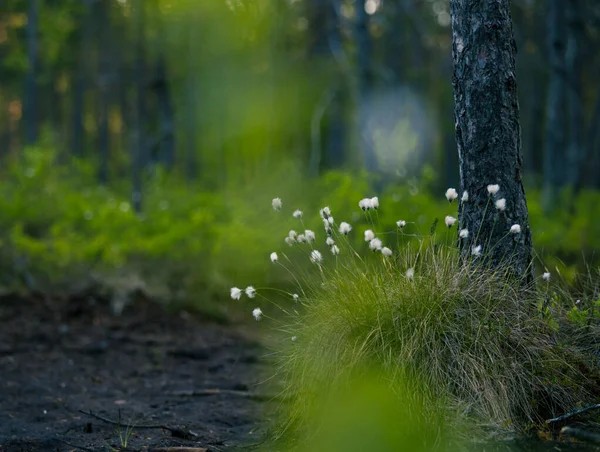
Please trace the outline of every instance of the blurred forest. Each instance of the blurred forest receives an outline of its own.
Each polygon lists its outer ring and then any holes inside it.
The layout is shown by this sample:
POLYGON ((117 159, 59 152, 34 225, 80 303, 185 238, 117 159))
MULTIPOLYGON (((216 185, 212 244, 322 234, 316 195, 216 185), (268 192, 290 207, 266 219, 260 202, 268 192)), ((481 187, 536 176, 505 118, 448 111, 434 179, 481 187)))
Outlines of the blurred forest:
MULTIPOLYGON (((250 259, 267 255, 263 245, 274 243, 266 226, 261 241, 244 229, 259 224, 263 205, 276 196, 313 205, 335 203, 351 207, 369 191, 385 193, 411 215, 417 208, 420 224, 431 224, 445 188, 458 185, 458 160, 454 135, 452 83, 452 43, 449 1, 437 0, 2 0, 0 11, 0 155, 2 162, 2 242, 4 266, 32 268, 44 274, 82 260, 120 265, 135 255, 191 254, 231 256, 232 251, 250 259), (406 200, 419 207, 409 210, 406 200)), ((600 238, 593 216, 600 213, 600 52, 600 3, 594 0, 513 0, 512 9, 518 52, 517 64, 525 173, 535 245, 570 263, 592 256, 600 238)))

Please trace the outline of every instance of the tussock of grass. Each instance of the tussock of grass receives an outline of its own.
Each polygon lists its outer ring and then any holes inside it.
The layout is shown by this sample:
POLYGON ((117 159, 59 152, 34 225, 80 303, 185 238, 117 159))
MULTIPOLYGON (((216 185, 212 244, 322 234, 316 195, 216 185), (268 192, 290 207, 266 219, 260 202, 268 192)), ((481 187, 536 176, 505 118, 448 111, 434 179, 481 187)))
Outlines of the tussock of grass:
POLYGON ((312 279, 301 314, 295 317, 285 332, 298 338, 280 355, 280 369, 292 402, 286 408, 287 427, 307 427, 316 410, 327 405, 331 393, 347 386, 351 378, 374 362, 380 370, 379 377, 401 396, 408 411, 413 407, 433 426, 440 426, 440 419, 456 433, 466 426, 473 428, 491 426, 496 430, 522 431, 549 417, 572 409, 578 401, 585 400, 585 377, 568 362, 556 336, 539 309, 545 295, 534 288, 507 281, 504 274, 483 269, 475 262, 462 262, 455 248, 421 244, 420 248, 406 246, 400 256, 387 260, 379 253, 364 260, 350 250, 344 250, 354 257, 345 261, 339 260, 334 268, 321 268, 320 277, 312 279), (406 269, 415 267, 414 278, 406 278, 406 269))

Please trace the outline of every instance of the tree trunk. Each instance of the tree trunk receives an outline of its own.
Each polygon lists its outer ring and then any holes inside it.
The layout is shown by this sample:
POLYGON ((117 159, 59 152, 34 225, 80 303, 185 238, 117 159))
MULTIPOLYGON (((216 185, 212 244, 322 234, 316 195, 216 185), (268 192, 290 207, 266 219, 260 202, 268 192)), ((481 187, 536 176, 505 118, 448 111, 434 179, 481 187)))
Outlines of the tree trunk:
POLYGON ((27 43, 28 69, 25 84, 25 103, 24 107, 25 117, 25 134, 26 144, 31 145, 37 141, 38 135, 37 110, 37 85, 38 49, 38 19, 39 7, 38 0, 29 0, 29 10, 27 20, 27 43))
POLYGON ((97 53, 99 55, 98 88, 99 95, 98 104, 98 141, 99 161, 100 165, 98 175, 99 183, 103 185, 107 184, 109 172, 109 159, 110 155, 109 150, 110 143, 109 136, 109 110, 112 90, 110 88, 112 79, 110 59, 113 52, 110 44, 111 40, 110 25, 110 5, 107 0, 98 2, 95 6, 98 25, 99 47, 97 53))
POLYGON ((196 143, 197 145, 197 110, 196 106, 197 98, 197 92, 196 87, 197 81, 197 77, 195 48, 196 34, 194 30, 195 24, 191 22, 188 25, 188 62, 186 80, 187 87, 185 95, 185 112, 186 118, 185 122, 186 138, 186 177, 188 182, 193 182, 197 176, 196 143))
POLYGON ((546 143, 544 160, 543 203, 544 210, 548 211, 552 205, 557 189, 563 186, 565 178, 563 157, 567 143, 565 130, 566 126, 566 73, 565 60, 566 38, 566 23, 564 5, 564 0, 548 0, 549 16, 548 47, 550 67, 550 78, 548 88, 548 94, 546 110, 546 143))
POLYGON ((582 98, 581 67, 582 62, 581 57, 581 33, 583 26, 581 15, 581 5, 579 0, 567 0, 566 16, 567 20, 567 44, 565 56, 566 69, 568 110, 569 120, 569 136, 566 163, 566 182, 571 188, 576 186, 580 176, 581 161, 584 153, 583 149, 584 121, 582 98))
POLYGON ((168 82, 167 75, 165 56, 161 53, 156 64, 156 73, 153 88, 155 90, 158 102, 158 106, 160 117, 160 135, 158 144, 160 159, 169 171, 173 166, 175 159, 174 114, 171 92, 168 82))
POLYGON ((143 0, 137 0, 135 5, 136 51, 135 75, 136 89, 136 100, 134 108, 134 117, 133 121, 134 133, 133 147, 132 190, 132 201, 133 207, 136 212, 141 212, 142 208, 142 176, 145 146, 145 140, 143 122, 145 107, 145 85, 144 66, 145 56, 144 52, 145 40, 145 23, 144 4, 143 0))
POLYGON ((454 92, 456 137, 459 157, 461 188, 469 193, 468 202, 462 202, 459 215, 461 228, 469 229, 469 239, 462 241, 462 255, 469 258, 473 246, 481 245, 485 262, 493 268, 504 266, 511 276, 532 280, 532 241, 525 194, 522 182, 522 159, 515 63, 516 46, 513 36, 509 0, 484 1, 468 0, 451 0, 451 11, 453 38, 454 92), (489 196, 487 184, 499 184, 501 190, 494 196, 489 196), (521 226, 521 234, 509 234, 509 230, 514 223, 521 226), (505 210, 497 209, 494 202, 505 198, 505 210))
POLYGON ((369 30, 369 17, 365 10, 365 4, 364 0, 358 0, 356 3, 356 12, 355 35, 357 59, 357 129, 359 134, 361 151, 364 158, 364 163, 367 170, 372 171, 377 170, 377 160, 373 144, 371 132, 369 125, 369 99, 372 86, 372 70, 371 66, 372 48, 371 38, 369 30))
POLYGON ((600 89, 598 89, 596 96, 595 104, 592 116, 588 128, 586 146, 586 157, 584 160, 584 165, 581 169, 584 178, 580 178, 575 191, 579 191, 582 185, 586 184, 600 190, 600 89))
POLYGON ((84 1, 81 6, 82 10, 80 22, 81 22, 76 34, 76 39, 79 40, 77 61, 73 76, 74 82, 72 96, 72 130, 71 151, 74 156, 78 157, 82 157, 84 153, 85 132, 84 127, 85 103, 86 84, 87 81, 86 76, 88 68, 88 57, 92 17, 89 4, 84 1))

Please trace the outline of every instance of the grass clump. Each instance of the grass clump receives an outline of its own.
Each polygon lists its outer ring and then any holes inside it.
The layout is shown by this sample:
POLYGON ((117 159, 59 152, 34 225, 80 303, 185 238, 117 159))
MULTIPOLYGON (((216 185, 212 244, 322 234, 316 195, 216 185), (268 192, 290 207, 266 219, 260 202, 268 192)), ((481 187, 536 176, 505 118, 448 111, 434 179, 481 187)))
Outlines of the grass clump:
POLYGON ((302 314, 295 317, 288 331, 298 338, 281 357, 281 369, 292 397, 288 420, 292 425, 310 418, 315 403, 321 404, 323 399, 311 399, 313 393, 325 398, 331 389, 345 385, 355 369, 376 362, 381 368, 380 376, 398 391, 411 393, 433 418, 441 415, 453 425, 453 429, 486 425, 505 430, 523 430, 542 421, 548 416, 570 409, 584 396, 583 381, 558 348, 552 331, 539 313, 538 292, 508 282, 500 272, 486 271, 473 262, 461 262, 458 252, 444 247, 423 244, 419 249, 407 248, 399 259, 379 262, 355 261, 323 273, 320 280, 309 289, 302 314))
MULTIPOLYGON (((333 221, 329 208, 321 213, 326 235, 307 242, 291 243, 292 249, 279 253, 273 263, 292 276, 297 286, 286 295, 300 305, 282 307, 285 317, 269 317, 273 305, 264 305, 260 316, 279 323, 287 342, 278 353, 279 373, 285 384, 286 401, 282 431, 319 436, 320 428, 329 423, 314 421, 331 417, 326 413, 341 400, 355 398, 357 381, 368 380, 383 384, 402 407, 395 415, 409 420, 405 434, 430 448, 466 437, 484 438, 501 433, 525 432, 543 425, 544 420, 566 412, 591 399, 591 384, 581 364, 593 365, 589 355, 576 343, 582 328, 569 321, 562 302, 570 295, 551 286, 546 273, 533 285, 509 278, 506 268, 491 269, 487 267, 485 250, 464 258, 452 243, 456 232, 451 221, 443 238, 437 240, 434 226, 428 236, 419 235, 409 223, 399 222, 396 231, 377 232, 378 209, 364 208, 364 225, 333 221), (362 237, 363 231, 366 244, 357 247, 356 236, 362 237)), ((259 288, 257 304, 263 299, 272 303, 259 288)))

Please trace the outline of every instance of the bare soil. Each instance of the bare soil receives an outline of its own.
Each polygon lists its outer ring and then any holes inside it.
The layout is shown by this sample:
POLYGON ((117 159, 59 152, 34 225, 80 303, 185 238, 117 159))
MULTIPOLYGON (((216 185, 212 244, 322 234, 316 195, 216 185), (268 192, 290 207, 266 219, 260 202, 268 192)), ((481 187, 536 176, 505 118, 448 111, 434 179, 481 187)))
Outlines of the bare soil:
POLYGON ((108 304, 89 295, 53 298, 39 294, 26 296, 6 294, 0 297, 0 451, 46 451, 169 450, 212 451, 229 450, 261 441, 266 434, 266 423, 260 421, 270 404, 261 397, 259 383, 267 368, 260 345, 238 326, 209 323, 184 312, 169 313, 155 303, 140 299, 129 304, 119 316, 113 314, 108 304), (169 428, 140 428, 147 425, 162 426, 169 428), (116 424, 108 423, 93 416, 99 416, 116 424), (135 428, 127 435, 128 424, 135 428))

